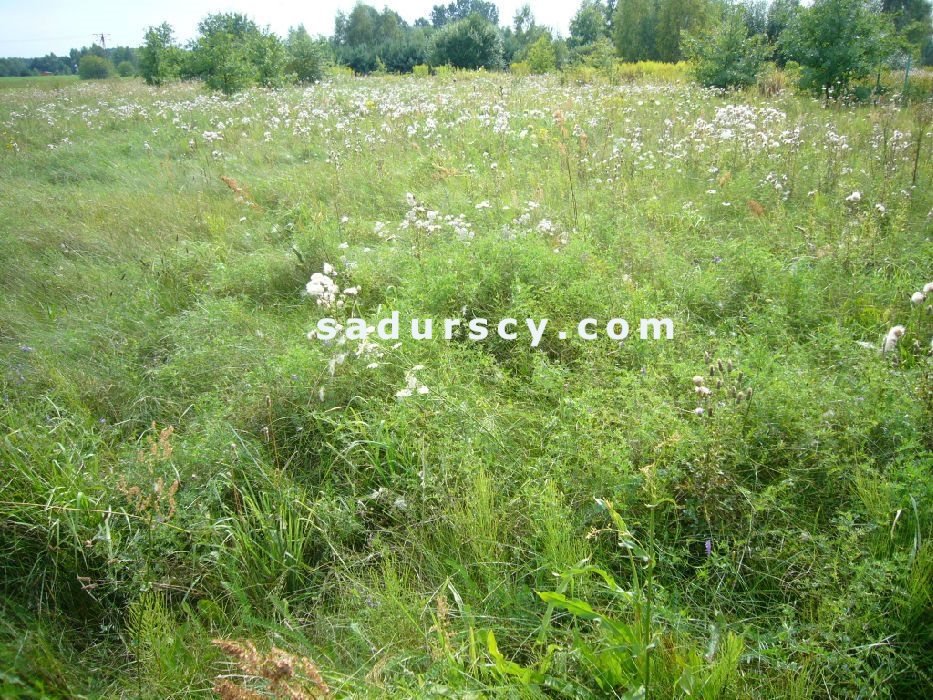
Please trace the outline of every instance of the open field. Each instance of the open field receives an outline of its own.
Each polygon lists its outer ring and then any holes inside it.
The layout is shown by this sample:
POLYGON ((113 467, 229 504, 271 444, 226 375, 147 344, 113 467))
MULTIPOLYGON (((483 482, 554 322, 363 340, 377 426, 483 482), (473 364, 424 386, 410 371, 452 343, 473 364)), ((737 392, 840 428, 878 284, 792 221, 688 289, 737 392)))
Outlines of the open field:
POLYGON ((286 697, 391 697, 928 697, 933 694, 930 592, 933 588, 933 295, 910 301, 933 277, 933 167, 930 113, 917 106, 841 107, 792 94, 716 93, 685 83, 578 84, 558 78, 456 73, 436 78, 341 78, 303 90, 251 90, 226 100, 187 83, 154 90, 130 80, 0 92, 0 697, 25 697, 238 697, 235 684, 286 697), (547 318, 551 323, 536 349, 521 328, 517 340, 451 338, 325 342, 307 335, 321 317, 381 319, 394 311, 403 318, 547 318), (671 318, 672 340, 558 338, 584 318, 671 318), (315 272, 335 282, 334 299, 305 293, 315 272))
POLYGON ((77 83, 79 79, 77 75, 70 75, 66 76, 58 75, 52 76, 30 77, 0 77, 0 90, 16 88, 48 89, 60 88, 77 83))

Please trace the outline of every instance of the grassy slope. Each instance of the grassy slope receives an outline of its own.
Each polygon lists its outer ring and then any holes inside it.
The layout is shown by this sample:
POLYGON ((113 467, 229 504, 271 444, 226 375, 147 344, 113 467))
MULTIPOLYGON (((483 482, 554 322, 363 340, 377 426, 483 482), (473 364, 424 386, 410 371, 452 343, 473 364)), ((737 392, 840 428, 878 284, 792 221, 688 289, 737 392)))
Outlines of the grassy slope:
MULTIPOLYGON (((659 640, 652 690, 667 697, 686 667, 702 677, 711 628, 741 637, 744 651, 723 696, 911 695, 928 688, 931 480, 930 314, 908 300, 931 276, 931 160, 926 146, 914 190, 909 185, 918 126, 911 109, 829 109, 800 97, 715 96, 684 85, 575 86, 548 79, 456 76, 456 80, 370 79, 283 93, 254 92, 229 102, 181 85, 157 93, 130 82, 0 92, 0 363, 2 367, 0 543, 2 693, 170 696, 206 691, 226 665, 211 638, 248 638, 312 657, 334 689, 359 694, 540 692, 490 664, 484 631, 493 630, 506 656, 595 691, 599 675, 582 661, 574 633, 598 640, 592 624, 558 617, 550 624, 536 591, 555 590, 557 578, 587 557, 634 585, 598 498, 610 500, 656 563, 651 626, 659 640), (672 343, 546 340, 536 352, 521 342, 404 342, 378 358, 353 356, 327 370, 340 349, 305 339, 322 310, 300 292, 326 261, 361 290, 353 308, 374 320, 393 308, 408 316, 548 317, 556 330, 584 318, 672 316, 678 332, 672 343), (474 236, 465 242, 449 225, 425 237, 402 228, 408 192, 443 215, 465 214, 474 236), (898 322, 908 327, 893 361, 863 347, 898 322), (691 378, 700 373, 715 390, 714 414, 698 418, 691 378), (398 400, 407 372, 417 364, 430 394, 398 400), (736 366, 719 390, 707 367, 719 358, 736 366), (707 129, 720 106, 746 105, 707 129), (735 383, 754 398, 737 405, 727 392, 735 383), (252 207, 220 180, 235 177, 252 207)), ((634 615, 593 579, 580 575, 571 590, 626 621, 634 615)))

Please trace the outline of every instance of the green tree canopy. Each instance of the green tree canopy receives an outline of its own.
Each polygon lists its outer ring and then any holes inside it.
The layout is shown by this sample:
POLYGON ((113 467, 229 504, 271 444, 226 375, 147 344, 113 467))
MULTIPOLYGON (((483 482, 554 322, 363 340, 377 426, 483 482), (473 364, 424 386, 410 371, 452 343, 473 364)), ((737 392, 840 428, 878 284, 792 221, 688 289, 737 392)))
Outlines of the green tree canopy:
POLYGON ((780 37, 780 47, 789 58, 798 62, 802 66, 801 86, 818 91, 833 92, 837 97, 846 92, 852 81, 865 77, 877 69, 896 47, 894 26, 889 16, 881 13, 879 9, 865 0, 817 0, 812 6, 801 10, 780 37))
POLYGON ((465 19, 446 25, 435 35, 432 53, 432 60, 437 65, 450 65, 455 67, 471 69, 484 68, 492 69, 500 67, 502 63, 502 41, 497 27, 478 14, 473 14, 465 19))
POLYGON ((656 57, 655 42, 657 21, 654 4, 648 0, 619 0, 614 11, 612 24, 613 30, 613 38, 618 54, 626 61, 648 60, 656 57))
POLYGON ((180 49, 175 45, 173 29, 168 23, 163 23, 157 27, 149 27, 145 36, 145 42, 139 53, 139 70, 146 83, 152 85, 161 85, 167 80, 178 75, 181 62, 180 49))
POLYGON ((261 30, 254 22, 244 15, 236 13, 220 13, 207 16, 199 25, 200 36, 192 43, 191 72, 203 78, 209 87, 230 94, 255 84, 273 86, 281 83, 284 73, 286 52, 279 38, 270 32, 261 30))
POLYGON ((686 33, 683 38, 683 49, 686 57, 692 61, 694 74, 698 81, 705 86, 723 88, 746 87, 754 84, 768 52, 764 33, 750 34, 748 30, 748 18, 745 8, 724 8, 721 21, 716 22, 710 30, 694 34, 686 33))
POLYGON ((431 19, 434 27, 439 28, 464 19, 475 13, 494 26, 498 26, 499 18, 498 9, 494 3, 486 0, 456 0, 447 5, 435 5, 432 10, 431 19))
POLYGON ((326 58, 325 48, 321 42, 313 40, 302 25, 290 29, 285 44, 287 59, 285 67, 286 73, 302 83, 309 83, 322 79, 326 58))
POLYGON ((80 78, 85 80, 106 78, 113 74, 113 67, 109 60, 105 58, 91 54, 87 54, 80 59, 78 67, 78 71, 80 78))
POLYGON ((595 44, 599 39, 608 36, 607 8, 601 0, 584 0, 570 23, 570 37, 567 43, 572 47, 589 46, 595 44))

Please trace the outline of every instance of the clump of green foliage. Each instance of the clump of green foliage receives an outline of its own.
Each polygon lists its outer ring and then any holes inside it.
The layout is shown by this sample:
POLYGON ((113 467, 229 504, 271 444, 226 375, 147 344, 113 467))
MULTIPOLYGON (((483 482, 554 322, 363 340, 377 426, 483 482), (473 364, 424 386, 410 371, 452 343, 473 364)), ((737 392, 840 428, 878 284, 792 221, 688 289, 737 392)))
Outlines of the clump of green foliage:
POLYGON ((106 79, 114 74, 114 69, 111 63, 105 57, 89 54, 82 57, 79 62, 78 69, 78 73, 81 79, 86 80, 91 80, 106 79))
POLYGON ((542 35, 536 42, 529 47, 526 60, 531 72, 538 74, 546 73, 554 70, 557 66, 557 55, 550 37, 542 35))
POLYGON ((740 9, 725 9, 721 19, 715 26, 701 34, 684 36, 684 53, 686 58, 693 62, 693 74, 701 84, 708 87, 729 88, 744 88, 755 84, 769 52, 763 35, 748 35, 744 12, 740 9))
POLYGON ((896 47, 894 28, 889 16, 880 12, 872 5, 864 0, 817 0, 813 5, 800 11, 781 34, 780 43, 783 54, 801 66, 801 86, 814 91, 839 96, 845 94, 853 82, 878 71, 885 59, 891 55, 896 47))
POLYGON ((431 53, 432 61, 439 65, 449 65, 456 68, 475 69, 481 68, 492 69, 499 68, 502 63, 502 41, 495 26, 478 14, 472 14, 466 18, 446 25, 434 36, 431 53))
POLYGON ((326 53, 320 42, 314 41, 307 32, 302 24, 297 27, 291 29, 285 43, 285 48, 287 56, 285 66, 286 75, 301 83, 312 83, 323 78, 327 60, 326 53))
POLYGON ((149 27, 145 36, 145 42, 139 52, 140 74, 147 84, 158 86, 179 75, 184 58, 180 48, 174 43, 174 34, 170 25, 164 23, 156 27, 149 27))

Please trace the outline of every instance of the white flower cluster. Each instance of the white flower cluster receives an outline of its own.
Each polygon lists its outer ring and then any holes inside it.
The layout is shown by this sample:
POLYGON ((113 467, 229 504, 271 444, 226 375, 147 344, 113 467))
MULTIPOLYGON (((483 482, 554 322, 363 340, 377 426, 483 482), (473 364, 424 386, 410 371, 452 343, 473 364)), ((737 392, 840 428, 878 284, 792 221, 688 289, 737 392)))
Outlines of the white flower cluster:
MULTIPOLYGON (((406 199, 409 209, 400 225, 401 230, 413 230, 428 234, 434 234, 442 231, 445 226, 451 229, 462 240, 472 240, 475 235, 471 225, 466 219, 465 214, 453 215, 449 214, 443 215, 435 210, 431 210, 419 203, 412 193, 406 193, 406 199)), ((384 237, 384 224, 377 222, 375 231, 380 237, 384 237)))
POLYGON ((886 334, 882 344, 882 352, 885 354, 892 352, 895 350, 901 338, 905 335, 906 329, 903 325, 895 325, 886 334))
POLYGON ((790 189, 788 186, 788 178, 787 174, 779 175, 773 171, 768 173, 764 182, 774 188, 775 191, 780 194, 782 200, 786 201, 789 197, 790 193, 790 189))
MULTIPOLYGON (((318 339, 316 329, 307 333, 307 339, 335 345, 338 350, 328 361, 328 373, 330 377, 334 377, 339 366, 354 358, 358 359, 367 360, 366 368, 371 370, 378 368, 382 364, 381 360, 385 357, 385 350, 380 344, 369 340, 369 335, 375 332, 375 328, 368 326, 366 335, 358 340, 356 347, 352 352, 346 347, 349 340, 347 336, 345 327, 341 324, 336 324, 337 336, 328 340, 318 339)), ((318 389, 319 400, 323 402, 325 398, 325 387, 321 385, 318 389)), ((401 344, 397 344, 392 347, 396 350, 401 344)))
MULTIPOLYGON (((374 369, 380 366, 380 360, 384 357, 385 353, 381 345, 370 340, 368 336, 360 339, 355 349, 352 353, 352 357, 367 359, 371 361, 366 365, 367 369, 374 369)), ((335 375, 337 365, 343 364, 347 360, 351 353, 342 350, 332 357, 328 364, 328 372, 331 376, 335 375)), ((321 341, 325 343, 332 343, 339 348, 346 346, 348 339, 343 325, 337 323, 336 327, 338 334, 334 339, 321 341)), ((316 340, 317 336, 315 330, 307 334, 308 340, 316 340)), ((370 333, 375 333, 375 328, 370 327, 366 330, 370 333)))
MULTIPOLYGON (((895 351, 899 343, 906 333, 906 327, 903 325, 895 325, 889 329, 882 341, 881 349, 882 354, 888 354, 895 351)), ((915 306, 921 306, 929 295, 933 294, 933 282, 927 282, 922 289, 913 293, 910 298, 911 304, 915 306)), ((862 346, 872 348, 872 344, 862 343, 858 343, 862 346)), ((933 339, 931 339, 931 352, 933 352, 933 339)), ((927 307, 928 312, 933 307, 927 307)))
POLYGON ((555 245, 554 252, 559 252, 561 246, 569 244, 569 234, 561 229, 550 219, 543 216, 538 212, 541 204, 530 199, 525 204, 520 213, 511 223, 504 228, 504 235, 508 240, 528 233, 535 232, 551 240, 555 245))
POLYGON ((415 394, 425 395, 429 393, 429 388, 421 382, 415 373, 424 369, 424 365, 415 365, 405 374, 406 386, 395 393, 396 397, 400 399, 410 397, 415 394))
POLYGON ((925 301, 928 295, 933 294, 933 282, 929 282, 919 291, 913 293, 911 297, 911 303, 915 305, 920 305, 925 301))
POLYGON ((336 272, 333 266, 325 262, 321 273, 313 273, 305 288, 307 294, 315 298, 318 305, 328 309, 343 308, 346 302, 346 297, 356 295, 359 291, 359 287, 347 287, 342 289, 335 280, 336 272))

